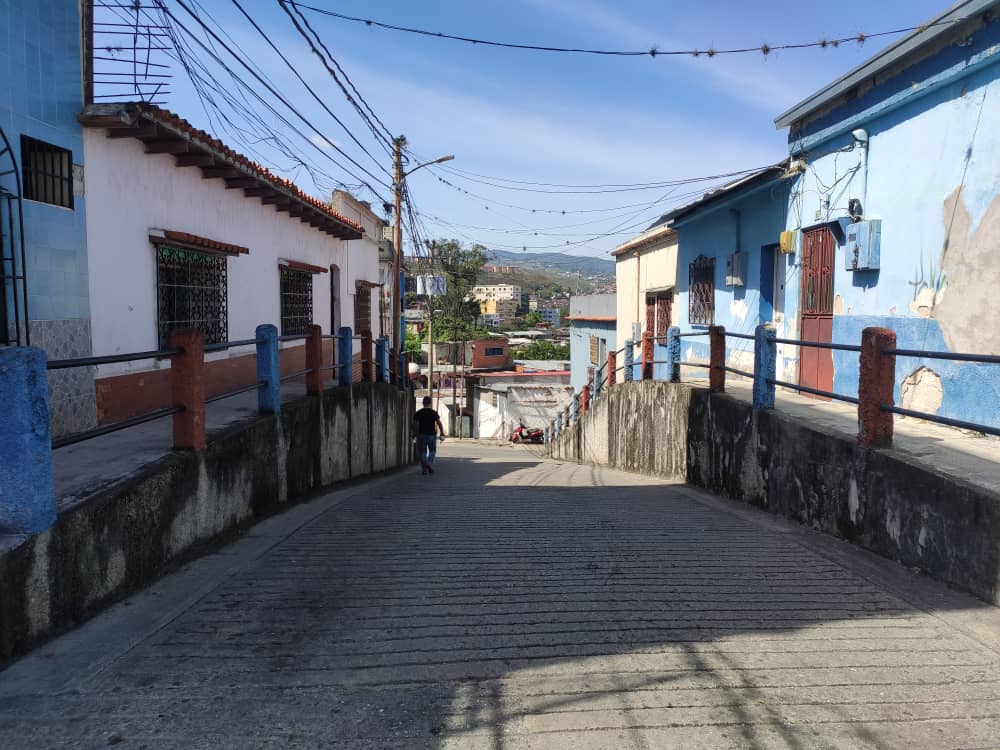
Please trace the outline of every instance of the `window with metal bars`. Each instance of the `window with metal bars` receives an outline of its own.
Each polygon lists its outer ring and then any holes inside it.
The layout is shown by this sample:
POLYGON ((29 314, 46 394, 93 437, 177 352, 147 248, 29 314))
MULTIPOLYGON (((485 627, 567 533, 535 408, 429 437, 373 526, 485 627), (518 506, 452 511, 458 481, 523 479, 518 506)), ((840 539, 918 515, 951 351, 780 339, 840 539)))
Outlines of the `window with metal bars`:
POLYGON ((31 200, 71 209, 74 207, 72 151, 21 135, 21 153, 24 197, 31 200))
POLYGON ((313 274, 309 272, 290 268, 283 265, 279 267, 280 273, 280 301, 281 335, 299 335, 307 333, 309 325, 313 323, 313 274))
POLYGON ((712 325, 714 321, 714 283, 715 259, 699 256, 689 266, 689 287, 688 291, 689 305, 689 325, 712 325))
POLYGON ((371 302, 372 290, 372 285, 366 281, 357 281, 356 285, 354 307, 354 313, 355 333, 358 335, 372 335, 372 329, 371 314, 372 306, 371 302))
POLYGON ((158 244, 155 249, 157 268, 157 321, 159 345, 164 348, 168 345, 170 333, 175 329, 196 328, 204 334, 206 343, 219 343, 228 339, 227 256, 205 253, 158 244))

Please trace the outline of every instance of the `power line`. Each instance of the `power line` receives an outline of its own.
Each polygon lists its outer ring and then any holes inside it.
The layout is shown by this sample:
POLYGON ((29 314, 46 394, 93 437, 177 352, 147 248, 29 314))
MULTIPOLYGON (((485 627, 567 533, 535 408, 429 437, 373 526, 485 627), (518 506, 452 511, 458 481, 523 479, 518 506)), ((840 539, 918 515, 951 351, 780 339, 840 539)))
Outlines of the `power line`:
MULTIPOLYGON (((392 188, 389 184, 365 168, 344 152, 303 115, 282 95, 249 65, 240 55, 235 52, 182 0, 175 0, 202 28, 246 70, 300 120, 321 138, 377 183, 387 188, 392 188)), ((231 75, 236 77, 235 72, 228 66, 196 36, 166 7, 164 0, 156 0, 159 9, 176 24, 194 41, 207 52, 231 75)), ((331 155, 298 130, 297 133, 302 136, 320 153, 367 187, 373 194, 378 195, 377 190, 334 159, 331 155)), ((263 101, 261 96, 248 87, 253 94, 263 101)))
POLYGON ((647 57, 705 56, 711 58, 719 55, 757 53, 766 56, 775 51, 814 48, 836 48, 851 43, 862 45, 869 39, 900 34, 937 26, 957 24, 968 19, 962 18, 867 34, 861 33, 846 37, 825 38, 818 41, 805 43, 789 43, 772 45, 767 43, 743 47, 719 49, 714 48, 662 50, 655 46, 642 50, 624 50, 571 47, 505 42, 438 32, 399 25, 367 18, 352 16, 290 0, 286 0, 289 4, 340 20, 363 24, 388 30, 469 43, 473 45, 522 50, 561 53, 584 54, 609 57, 647 57))
POLYGON ((365 154, 378 164, 380 169, 391 178, 391 174, 379 161, 358 139, 344 123, 329 107, 305 80, 295 67, 279 49, 270 38, 244 8, 238 0, 231 0, 236 7, 291 71, 313 98, 349 136, 365 154))

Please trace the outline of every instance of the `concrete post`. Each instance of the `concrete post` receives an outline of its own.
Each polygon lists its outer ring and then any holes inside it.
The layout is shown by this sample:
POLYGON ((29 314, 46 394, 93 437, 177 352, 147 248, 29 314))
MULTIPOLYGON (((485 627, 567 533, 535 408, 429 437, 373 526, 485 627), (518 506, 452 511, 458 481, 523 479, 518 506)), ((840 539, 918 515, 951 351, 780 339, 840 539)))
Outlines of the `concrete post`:
POLYGON ((377 381, 382 382, 389 382, 390 378, 389 365, 388 338, 384 336, 377 339, 375 346, 376 374, 377 381))
POLYGON ((721 326, 710 326, 709 330, 710 338, 710 356, 709 383, 711 392, 725 392, 725 385, 726 373, 724 369, 726 361, 725 351, 726 343, 725 328, 721 326))
POLYGON ((890 329, 871 327, 863 330, 861 342, 858 417, 859 425, 858 440, 860 444, 875 447, 891 447, 893 435, 893 414, 880 408, 881 404, 894 405, 895 354, 883 354, 883 350, 896 348, 896 333, 890 329))
POLYGON ((607 374, 606 383, 609 388, 615 385, 617 376, 617 351, 612 351, 608 353, 607 366, 607 374))
POLYGON ((323 376, 323 343, 321 326, 312 323, 307 330, 305 367, 310 370, 306 376, 307 393, 311 395, 317 395, 322 392, 323 376))
POLYGON ((258 408, 261 413, 280 414, 280 362, 278 336, 278 329, 273 324, 263 324, 256 327, 257 349, 257 381, 262 384, 258 390, 258 408))
POLYGON ((351 328, 346 326, 340 328, 338 332, 337 344, 338 360, 338 377, 339 385, 344 386, 348 386, 352 384, 353 362, 353 333, 351 328))
POLYGON ((775 385, 772 381, 776 378, 776 333, 773 323, 756 326, 755 333, 753 402, 754 409, 773 409, 775 402, 775 385))
POLYGON ((589 384, 583 386, 580 393, 579 402, 579 415, 582 416, 586 414, 590 405, 591 387, 589 384))
POLYGON ((654 365, 653 363, 654 357, 654 344, 652 331, 646 330, 643 335, 642 346, 642 380, 653 380, 654 365))
POLYGON ((673 326, 668 329, 667 355, 669 372, 669 378, 670 382, 680 382, 681 343, 680 332, 680 327, 673 326))
POLYGON ((173 449, 178 450, 203 450, 206 446, 205 409, 204 336, 202 332, 194 329, 173 330, 169 338, 169 348, 183 349, 182 353, 172 357, 170 373, 171 394, 174 405, 180 406, 184 409, 173 416, 173 449))
POLYGON ((624 376, 623 380, 626 382, 631 382, 634 378, 634 343, 632 339, 627 339, 624 345, 624 376))
POLYGON ((43 532, 55 523, 56 513, 47 382, 46 359, 43 350, 33 347, 2 347, 0 351, 0 402, 3 406, 3 417, 0 421, 0 443, 3 447, 3 458, 0 462, 0 533, 31 534, 43 532))
POLYGON ((361 341, 362 374, 361 379, 366 382, 375 382, 373 346, 373 340, 370 334, 364 334, 361 341))
POLYGON ((556 428, 555 430, 557 435, 561 434, 563 427, 563 414, 561 411, 556 418, 556 428))

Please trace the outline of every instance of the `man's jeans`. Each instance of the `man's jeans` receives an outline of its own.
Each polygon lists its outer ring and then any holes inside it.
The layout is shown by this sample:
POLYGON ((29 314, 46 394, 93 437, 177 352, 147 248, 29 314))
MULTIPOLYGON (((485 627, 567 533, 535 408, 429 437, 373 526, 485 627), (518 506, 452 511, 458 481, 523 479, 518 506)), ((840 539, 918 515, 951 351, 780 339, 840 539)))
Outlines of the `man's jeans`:
POLYGON ((417 435, 416 439, 419 459, 422 467, 432 466, 436 455, 437 435, 417 435))

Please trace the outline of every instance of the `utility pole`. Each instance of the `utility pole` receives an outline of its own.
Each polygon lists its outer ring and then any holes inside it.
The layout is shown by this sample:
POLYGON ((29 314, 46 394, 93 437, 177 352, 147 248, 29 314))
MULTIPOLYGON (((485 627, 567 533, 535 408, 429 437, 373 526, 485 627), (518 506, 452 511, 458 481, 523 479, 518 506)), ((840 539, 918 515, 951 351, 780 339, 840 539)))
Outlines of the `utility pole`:
POLYGON ((401 386, 405 385, 405 374, 402 370, 402 358, 403 347, 402 334, 402 266, 401 261, 403 249, 401 218, 402 184, 403 179, 402 158, 402 150, 407 142, 403 135, 393 139, 394 165, 393 181, 394 203, 394 244, 395 248, 394 263, 393 330, 393 348, 394 354, 393 371, 397 373, 397 384, 401 386))

